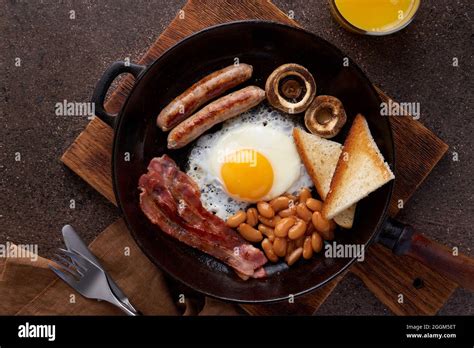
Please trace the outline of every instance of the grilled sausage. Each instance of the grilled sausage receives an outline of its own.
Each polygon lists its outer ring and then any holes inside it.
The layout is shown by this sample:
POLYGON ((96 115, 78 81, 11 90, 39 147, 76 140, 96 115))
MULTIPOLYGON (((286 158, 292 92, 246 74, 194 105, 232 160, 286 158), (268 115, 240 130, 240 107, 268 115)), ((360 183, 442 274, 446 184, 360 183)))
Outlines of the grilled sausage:
POLYGON ((157 124, 163 131, 167 131, 171 129, 176 125, 190 116, 196 110, 201 106, 210 100, 222 94, 226 91, 234 87, 247 80, 251 77, 253 70, 253 66, 246 64, 240 64, 238 65, 232 65, 217 71, 205 77, 194 84, 176 98, 161 111, 157 118, 157 124))
POLYGON ((198 137, 213 126, 219 123, 236 116, 250 109, 260 103, 265 97, 265 91, 258 87, 254 86, 249 86, 224 96, 209 104, 193 115, 175 127, 168 135, 168 149, 175 149, 182 148, 198 137))

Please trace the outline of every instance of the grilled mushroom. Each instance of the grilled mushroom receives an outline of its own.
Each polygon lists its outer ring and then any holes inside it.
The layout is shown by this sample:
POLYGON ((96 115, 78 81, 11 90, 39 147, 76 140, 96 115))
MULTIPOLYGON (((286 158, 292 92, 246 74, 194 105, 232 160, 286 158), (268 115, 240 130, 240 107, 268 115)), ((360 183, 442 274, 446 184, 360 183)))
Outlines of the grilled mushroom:
POLYGON ((305 124, 309 131, 324 138, 331 138, 337 135, 346 122, 346 113, 340 100, 332 96, 322 95, 315 98, 313 102, 306 111, 305 116, 305 124))
POLYGON ((273 71, 267 79, 265 88, 268 101, 274 107, 278 109, 291 114, 304 112, 309 106, 313 100, 316 94, 316 84, 314 78, 308 70, 302 66, 297 64, 284 64, 273 71))

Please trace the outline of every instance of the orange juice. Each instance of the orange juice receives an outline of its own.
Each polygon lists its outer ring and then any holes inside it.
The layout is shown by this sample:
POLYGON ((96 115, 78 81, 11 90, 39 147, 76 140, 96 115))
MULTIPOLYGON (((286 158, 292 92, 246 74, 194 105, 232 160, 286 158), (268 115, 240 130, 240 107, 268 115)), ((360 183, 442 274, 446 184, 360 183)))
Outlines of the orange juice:
POLYGON ((388 34, 398 30, 404 27, 410 22, 419 6, 421 0, 332 0, 331 5, 333 13, 338 20, 345 27, 353 31, 369 34, 378 35, 388 34))

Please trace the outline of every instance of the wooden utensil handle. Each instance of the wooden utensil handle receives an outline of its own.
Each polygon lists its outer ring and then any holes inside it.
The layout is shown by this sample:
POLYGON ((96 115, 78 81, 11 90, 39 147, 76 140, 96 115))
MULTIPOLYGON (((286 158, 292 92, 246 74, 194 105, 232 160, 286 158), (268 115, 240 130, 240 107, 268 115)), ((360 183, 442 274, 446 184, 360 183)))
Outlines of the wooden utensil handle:
POLYGON ((430 240, 421 234, 419 233, 413 233, 411 240, 411 246, 405 254, 423 263, 432 269, 458 283, 462 287, 474 291, 474 259, 462 254, 453 253, 453 250, 445 246, 430 240))
POLYGON ((433 270, 459 284, 462 287, 474 291, 474 259, 462 254, 454 253, 454 250, 438 243, 430 240, 421 234, 414 231, 413 227, 390 218, 389 218, 386 223, 382 232, 379 238, 379 242, 388 247, 397 255, 406 255, 415 259, 421 262, 433 270))

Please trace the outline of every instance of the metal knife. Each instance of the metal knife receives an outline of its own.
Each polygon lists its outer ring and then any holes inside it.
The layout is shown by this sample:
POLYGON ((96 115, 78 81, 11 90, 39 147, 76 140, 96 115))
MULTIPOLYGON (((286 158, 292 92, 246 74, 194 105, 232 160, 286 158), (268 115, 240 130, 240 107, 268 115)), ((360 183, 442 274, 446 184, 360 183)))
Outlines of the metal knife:
MULTIPOLYGON (((62 233, 65 244, 68 249, 75 252, 79 253, 93 263, 99 268, 105 271, 99 261, 90 251, 87 246, 80 237, 70 225, 65 225, 62 229, 62 233)), ((116 283, 108 276, 106 276, 112 290, 117 298, 125 305, 130 309, 136 312, 138 311, 133 307, 128 299, 124 293, 120 289, 116 283)))

